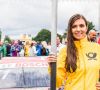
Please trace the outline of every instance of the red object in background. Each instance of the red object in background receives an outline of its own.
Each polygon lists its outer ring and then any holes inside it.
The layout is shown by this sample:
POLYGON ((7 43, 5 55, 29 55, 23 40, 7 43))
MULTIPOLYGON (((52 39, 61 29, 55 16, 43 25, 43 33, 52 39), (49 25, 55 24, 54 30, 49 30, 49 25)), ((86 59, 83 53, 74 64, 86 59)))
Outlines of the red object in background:
POLYGON ((0 45, 2 45, 3 44, 0 40, 0 45))
POLYGON ((48 67, 47 57, 46 56, 42 56, 40 57, 5 57, 1 59, 3 60, 0 60, 0 69, 1 69, 4 68, 2 69, 7 68, 16 68, 20 67, 18 68, 25 67, 48 67))
POLYGON ((100 43, 100 36, 97 42, 99 45, 100 43))

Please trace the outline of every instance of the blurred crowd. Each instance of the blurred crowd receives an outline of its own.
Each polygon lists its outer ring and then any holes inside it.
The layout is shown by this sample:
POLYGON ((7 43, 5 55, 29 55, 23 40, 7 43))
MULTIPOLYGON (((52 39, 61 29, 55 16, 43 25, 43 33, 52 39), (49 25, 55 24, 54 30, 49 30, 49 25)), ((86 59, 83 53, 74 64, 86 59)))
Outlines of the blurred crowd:
POLYGON ((0 52, 2 57, 7 57, 5 56, 10 57, 21 57, 26 56, 24 57, 31 56, 45 56, 49 55, 49 49, 47 47, 47 43, 44 41, 40 42, 42 43, 33 41, 30 42, 30 41, 23 42, 19 40, 16 40, 10 43, 7 42, 9 41, 1 42, 0 43, 0 52))
MULTIPOLYGON (((0 42, 0 56, 3 57, 25 57, 40 56, 48 56, 51 52, 51 43, 50 42, 48 43, 45 41, 38 42, 34 41, 30 41, 32 42, 28 41, 24 42, 19 40, 15 40, 10 43, 8 41, 0 42)), ((59 47, 59 49, 62 45, 59 36, 57 39, 57 47, 59 47)))

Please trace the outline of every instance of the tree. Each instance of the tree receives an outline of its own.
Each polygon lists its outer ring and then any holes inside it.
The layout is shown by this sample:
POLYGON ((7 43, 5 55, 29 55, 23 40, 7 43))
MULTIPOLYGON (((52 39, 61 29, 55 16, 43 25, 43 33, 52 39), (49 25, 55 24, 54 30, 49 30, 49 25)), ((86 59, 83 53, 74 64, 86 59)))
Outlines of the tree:
POLYGON ((88 21, 88 31, 91 31, 89 30, 94 29, 95 25, 93 25, 93 23, 88 21))
POLYGON ((5 41, 3 42, 8 41, 8 43, 11 43, 11 40, 9 36, 5 36, 4 40, 5 41))
POLYGON ((1 29, 0 31, 0 40, 1 42, 2 34, 1 29))
POLYGON ((50 42, 51 40, 51 32, 50 31, 46 29, 42 29, 37 35, 34 39, 33 37, 32 40, 39 41, 43 41, 50 42))
POLYGON ((62 38, 66 38, 67 36, 67 32, 65 32, 64 34, 63 32, 62 38))
POLYGON ((62 41, 62 36, 61 35, 57 33, 57 35, 60 39, 61 43, 62 41))

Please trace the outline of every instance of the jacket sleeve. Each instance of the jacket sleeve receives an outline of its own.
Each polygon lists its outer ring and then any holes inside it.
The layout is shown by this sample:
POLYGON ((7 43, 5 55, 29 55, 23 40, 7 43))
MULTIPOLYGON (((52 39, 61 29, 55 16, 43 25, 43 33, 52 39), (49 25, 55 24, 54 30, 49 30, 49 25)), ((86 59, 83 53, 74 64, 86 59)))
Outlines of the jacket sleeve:
POLYGON ((56 79, 56 85, 57 87, 61 86, 66 77, 66 71, 65 67, 66 53, 67 52, 66 48, 62 48, 59 53, 57 57, 57 71, 56 76, 57 74, 56 79))

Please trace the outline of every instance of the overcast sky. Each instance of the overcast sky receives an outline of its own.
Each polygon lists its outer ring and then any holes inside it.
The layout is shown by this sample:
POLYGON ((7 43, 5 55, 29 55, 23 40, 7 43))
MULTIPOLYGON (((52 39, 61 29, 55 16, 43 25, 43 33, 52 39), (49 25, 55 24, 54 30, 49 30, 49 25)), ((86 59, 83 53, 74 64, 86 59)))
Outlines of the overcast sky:
MULTIPOLYGON (((30 34, 34 36, 36 36, 36 35, 41 29, 45 28, 50 30, 51 28, 52 19, 51 18, 52 3, 50 2, 53 0, 0 0, 0 27, 3 33, 3 34, 8 35, 15 37, 21 34, 30 34)), ((58 33, 60 34, 64 33, 66 28, 67 28, 67 24, 70 17, 74 14, 78 13, 83 14, 86 18, 87 20, 92 21, 95 26, 96 29, 99 30, 99 22, 100 16, 99 9, 99 5, 97 1, 91 0, 93 2, 91 2, 87 0, 86 1, 82 0, 83 1, 79 0, 58 0, 58 33)))

